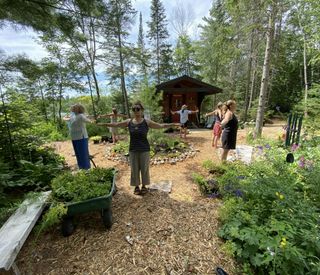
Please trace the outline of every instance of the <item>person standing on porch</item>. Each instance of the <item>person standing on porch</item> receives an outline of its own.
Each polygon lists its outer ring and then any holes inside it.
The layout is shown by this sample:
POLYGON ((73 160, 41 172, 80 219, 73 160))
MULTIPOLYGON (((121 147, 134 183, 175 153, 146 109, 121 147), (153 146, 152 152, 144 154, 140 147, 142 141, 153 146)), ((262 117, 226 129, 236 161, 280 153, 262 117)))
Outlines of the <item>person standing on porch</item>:
POLYGON ((192 111, 187 109, 187 105, 183 104, 185 105, 182 105, 181 110, 177 111, 172 111, 171 109, 171 115, 178 114, 180 115, 180 136, 182 139, 182 137, 186 138, 187 131, 188 115, 191 114, 197 113, 200 111, 198 110, 192 111))
POLYGON ((236 109, 236 102, 233 100, 228 100, 226 104, 227 108, 228 108, 221 122, 221 125, 223 129, 222 138, 222 145, 223 151, 221 157, 221 161, 226 161, 229 151, 236 148, 236 144, 238 125, 238 120, 234 113, 236 109))

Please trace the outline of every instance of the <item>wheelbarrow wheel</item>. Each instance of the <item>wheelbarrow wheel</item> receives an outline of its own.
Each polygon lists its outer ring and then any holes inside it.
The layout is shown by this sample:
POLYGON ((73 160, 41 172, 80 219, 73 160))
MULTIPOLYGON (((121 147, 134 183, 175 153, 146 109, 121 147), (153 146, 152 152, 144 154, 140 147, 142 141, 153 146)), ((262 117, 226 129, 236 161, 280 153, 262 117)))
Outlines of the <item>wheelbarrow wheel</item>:
POLYGON ((74 228, 73 219, 70 217, 63 219, 61 229, 62 235, 65 237, 69 236, 73 233, 75 226, 74 228))
POLYGON ((102 209, 102 213, 101 211, 103 223, 105 227, 109 229, 110 228, 112 227, 112 212, 111 208, 106 208, 108 209, 102 209))

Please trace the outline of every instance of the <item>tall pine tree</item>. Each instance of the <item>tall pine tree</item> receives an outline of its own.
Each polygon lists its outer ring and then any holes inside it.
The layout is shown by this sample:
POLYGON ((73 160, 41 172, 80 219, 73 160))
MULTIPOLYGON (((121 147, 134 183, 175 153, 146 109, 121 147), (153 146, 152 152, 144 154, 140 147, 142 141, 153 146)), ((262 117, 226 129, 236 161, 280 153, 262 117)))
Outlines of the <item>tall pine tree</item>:
POLYGON ((148 58, 147 51, 145 45, 144 36, 143 25, 143 21, 141 12, 140 11, 139 22, 139 29, 137 45, 137 60, 138 72, 142 77, 143 79, 147 79, 147 66, 148 58))
POLYGON ((167 28, 167 23, 165 11, 163 4, 160 0, 152 0, 151 7, 151 20, 148 24, 149 30, 147 36, 151 43, 153 55, 152 60, 154 70, 153 73, 158 83, 169 78, 172 74, 171 67, 172 69, 172 53, 171 46, 166 42, 169 36, 167 28))
POLYGON ((126 84, 126 76, 128 73, 128 67, 126 63, 130 55, 131 48, 126 41, 129 34, 128 31, 131 27, 134 21, 135 16, 136 12, 132 6, 131 0, 109 0, 109 11, 110 13, 107 19, 105 26, 105 32, 106 38, 105 49, 107 52, 106 56, 109 62, 108 61, 107 71, 113 80, 120 80, 121 89, 123 96, 126 114, 130 117, 128 98, 126 84))

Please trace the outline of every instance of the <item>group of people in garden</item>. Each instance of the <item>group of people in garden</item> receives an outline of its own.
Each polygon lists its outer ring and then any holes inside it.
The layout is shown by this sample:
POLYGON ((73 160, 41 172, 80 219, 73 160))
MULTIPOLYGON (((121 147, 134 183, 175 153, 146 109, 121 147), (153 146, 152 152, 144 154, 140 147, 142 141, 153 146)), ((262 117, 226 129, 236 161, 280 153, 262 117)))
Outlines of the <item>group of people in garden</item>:
MULTIPOLYGON (((129 159, 131 170, 131 174, 130 185, 134 187, 134 194, 142 195, 148 192, 147 185, 150 185, 150 175, 149 171, 150 157, 150 147, 147 136, 149 128, 158 129, 176 127, 180 127, 180 138, 186 138, 188 121, 188 115, 199 112, 199 110, 188 110, 187 105, 182 105, 181 110, 177 111, 171 111, 172 114, 179 114, 180 118, 180 123, 158 123, 143 117, 144 108, 141 102, 138 101, 133 104, 132 109, 133 117, 118 122, 118 117, 126 118, 126 116, 119 114, 115 108, 112 109, 112 113, 98 117, 111 117, 111 123, 98 123, 94 118, 86 115, 84 107, 80 104, 76 104, 71 107, 71 115, 64 118, 68 123, 71 138, 79 169, 90 169, 90 164, 88 142, 88 134, 86 128, 86 123, 97 123, 96 125, 111 127, 110 129, 114 143, 118 140, 117 133, 115 128, 119 127, 128 128, 130 137, 129 152, 129 159)), ((236 115, 234 113, 236 109, 236 102, 233 100, 229 100, 225 103, 219 103, 214 111, 205 115, 214 115, 213 137, 212 146, 217 149, 218 141, 221 137, 222 150, 221 160, 226 161, 228 153, 231 149, 235 149, 236 145, 238 122, 236 115)))

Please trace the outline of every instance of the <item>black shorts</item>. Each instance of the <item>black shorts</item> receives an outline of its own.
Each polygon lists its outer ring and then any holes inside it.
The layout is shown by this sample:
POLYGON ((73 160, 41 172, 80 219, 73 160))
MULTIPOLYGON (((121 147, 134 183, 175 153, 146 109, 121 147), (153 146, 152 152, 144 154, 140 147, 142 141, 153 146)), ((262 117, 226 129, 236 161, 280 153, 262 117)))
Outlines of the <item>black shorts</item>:
POLYGON ((180 123, 180 127, 183 128, 187 128, 188 122, 188 121, 184 123, 180 123))

